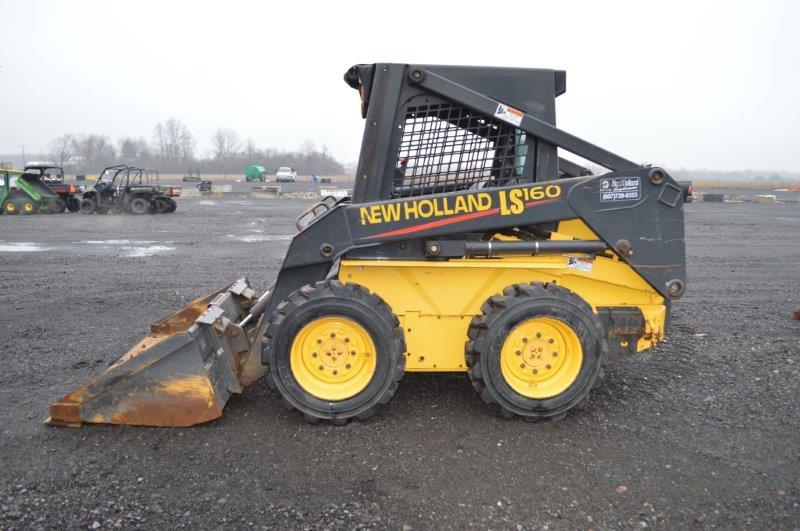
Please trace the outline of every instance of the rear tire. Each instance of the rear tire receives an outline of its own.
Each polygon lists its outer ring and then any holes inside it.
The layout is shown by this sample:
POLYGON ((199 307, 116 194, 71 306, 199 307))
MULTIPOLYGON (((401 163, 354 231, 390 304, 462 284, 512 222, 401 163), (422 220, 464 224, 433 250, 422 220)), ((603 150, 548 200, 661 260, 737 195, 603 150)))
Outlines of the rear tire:
POLYGON ((358 285, 326 280, 299 289, 278 305, 267 326, 262 353, 262 361, 266 366, 266 382, 280 393, 285 408, 300 411, 309 424, 325 420, 341 426, 354 418, 363 420, 372 415, 378 406, 387 403, 393 396, 403 375, 405 364, 403 331, 391 309, 381 298, 358 285))
POLYGON ((94 200, 86 198, 81 200, 79 204, 79 209, 82 214, 92 214, 96 212, 96 206, 94 200))
POLYGON ((599 319, 584 300, 571 291, 553 284, 532 283, 513 285, 487 300, 481 308, 483 314, 473 318, 469 328, 469 340, 466 346, 466 359, 472 384, 486 403, 499 405, 501 414, 506 417, 519 416, 529 421, 563 418, 569 409, 585 405, 602 369, 608 350, 604 329, 599 319))
POLYGON ((142 215, 148 213, 149 209, 149 202, 143 198, 139 197, 135 197, 130 203, 129 208, 131 212, 135 215, 142 215))
POLYGON ((23 199, 18 201, 20 207, 19 209, 20 213, 27 215, 34 214, 39 211, 39 205, 33 201, 27 199, 23 199))
POLYGON ((164 211, 167 213, 171 213, 175 212, 177 207, 177 203, 174 199, 170 198, 167 198, 168 208, 164 211))

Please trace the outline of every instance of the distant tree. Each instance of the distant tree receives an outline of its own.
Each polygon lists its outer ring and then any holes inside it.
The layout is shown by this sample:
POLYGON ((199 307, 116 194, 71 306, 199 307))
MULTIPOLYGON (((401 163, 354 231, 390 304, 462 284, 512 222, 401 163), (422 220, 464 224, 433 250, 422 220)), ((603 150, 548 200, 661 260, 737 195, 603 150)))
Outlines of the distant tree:
POLYGON ((240 145, 239 136, 235 131, 229 128, 225 128, 219 127, 214 133, 211 138, 215 157, 221 161, 231 161, 234 157, 238 150, 240 145))
POLYGON ((125 137, 118 140, 118 152, 121 162, 132 165, 143 166, 151 165, 152 161, 152 156, 149 144, 146 139, 142 137, 139 138, 125 137))
POLYGON ((180 163, 184 163, 192 160, 194 156, 195 144, 193 137, 186 126, 178 118, 171 118, 163 123, 158 122, 154 128, 153 134, 154 148, 159 158, 161 164, 171 169, 176 168, 180 163))
POLYGON ((75 156, 79 165, 83 168, 99 170, 115 161, 117 154, 115 147, 111 143, 108 135, 90 134, 87 135, 78 135, 74 136, 73 147, 75 156))
POLYGON ((246 141, 243 153, 248 161, 252 161, 256 156, 258 151, 254 141, 252 138, 248 138, 246 141))
POLYGON ((48 146, 50 159, 56 164, 60 166, 68 166, 72 161, 75 155, 75 140, 74 135, 66 134, 52 140, 48 146))

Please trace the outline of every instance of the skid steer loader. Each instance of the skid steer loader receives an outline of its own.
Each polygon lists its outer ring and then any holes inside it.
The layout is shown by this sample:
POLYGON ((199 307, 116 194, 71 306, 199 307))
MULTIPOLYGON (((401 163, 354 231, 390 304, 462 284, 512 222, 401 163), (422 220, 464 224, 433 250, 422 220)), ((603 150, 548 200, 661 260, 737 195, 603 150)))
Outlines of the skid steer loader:
POLYGON ((274 286, 258 298, 244 278, 199 299, 153 326, 150 334, 105 373, 50 405, 50 423, 73 425, 92 423, 186 426, 217 418, 229 397, 263 375, 286 408, 299 411, 309 423, 325 420, 337 425, 366 418, 392 398, 405 372, 465 372, 484 402, 496 405, 502 415, 530 420, 562 418, 569 409, 585 407, 591 390, 601 382, 605 363, 653 347, 664 338, 671 302, 685 292, 683 190, 663 169, 638 165, 555 127, 555 97, 565 92, 565 72, 553 70, 364 63, 348 70, 344 81, 359 92, 365 128, 352 199, 325 198, 303 213, 274 286), (599 176, 557 155, 559 148, 610 170, 599 176))

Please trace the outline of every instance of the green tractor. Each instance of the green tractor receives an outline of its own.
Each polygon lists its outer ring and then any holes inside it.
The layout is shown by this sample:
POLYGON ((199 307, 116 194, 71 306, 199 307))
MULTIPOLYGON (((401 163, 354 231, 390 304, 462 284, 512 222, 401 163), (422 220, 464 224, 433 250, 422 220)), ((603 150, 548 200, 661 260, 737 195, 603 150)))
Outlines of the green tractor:
POLYGON ((265 182, 267 173, 265 167, 258 165, 252 165, 247 167, 245 171, 245 176, 246 182, 256 181, 265 182))
POLYGON ((0 173, 0 205, 2 209, 1 213, 15 215, 20 213, 25 214, 31 214, 39 212, 54 213, 63 211, 64 204, 59 195, 47 186, 38 175, 30 173, 7 169, 2 169, 0 173))

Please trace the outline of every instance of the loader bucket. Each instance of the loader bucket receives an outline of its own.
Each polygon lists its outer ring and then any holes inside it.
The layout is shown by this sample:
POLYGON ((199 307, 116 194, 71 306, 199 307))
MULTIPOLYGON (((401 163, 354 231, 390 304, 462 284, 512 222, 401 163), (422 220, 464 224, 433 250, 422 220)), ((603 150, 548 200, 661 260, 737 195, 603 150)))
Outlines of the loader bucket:
POLYGON ((156 426, 190 426, 220 417, 224 406, 232 393, 240 393, 245 386, 261 377, 263 371, 260 361, 260 338, 255 325, 244 329, 238 325, 256 300, 255 293, 244 278, 216 291, 193 300, 183 308, 151 326, 151 334, 136 345, 98 377, 61 398, 49 407, 50 416, 45 422, 49 424, 79 426, 84 423, 99 423, 156 426))

